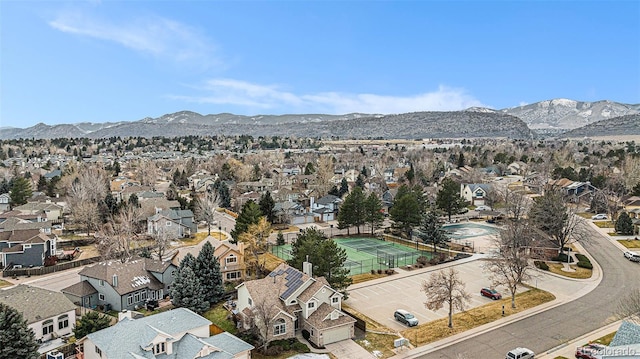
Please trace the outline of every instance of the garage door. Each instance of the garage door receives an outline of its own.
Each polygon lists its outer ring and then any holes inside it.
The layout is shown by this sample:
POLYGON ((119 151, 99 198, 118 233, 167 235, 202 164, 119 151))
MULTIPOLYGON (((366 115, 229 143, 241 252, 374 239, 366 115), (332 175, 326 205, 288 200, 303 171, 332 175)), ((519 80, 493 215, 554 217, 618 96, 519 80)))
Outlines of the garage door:
POLYGON ((350 339, 350 326, 345 326, 337 328, 328 330, 323 333, 323 343, 324 345, 328 344, 347 339, 350 339))

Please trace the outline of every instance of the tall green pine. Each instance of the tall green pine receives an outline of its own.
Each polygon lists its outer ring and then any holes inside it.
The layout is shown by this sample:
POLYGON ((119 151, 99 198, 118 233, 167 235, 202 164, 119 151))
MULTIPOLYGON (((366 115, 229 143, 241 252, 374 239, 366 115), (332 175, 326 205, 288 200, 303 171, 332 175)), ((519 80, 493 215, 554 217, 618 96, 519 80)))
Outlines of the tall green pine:
POLYGON ((633 225, 632 220, 628 215, 626 212, 622 212, 618 217, 618 218, 615 225, 616 232, 623 235, 632 235, 634 229, 633 225))
POLYGON ((171 288, 172 301, 175 306, 187 308, 197 313, 202 313, 210 308, 209 303, 205 298, 205 293, 199 281, 191 267, 186 266, 178 271, 171 288))
POLYGON ((20 312, 0 302, 0 358, 7 358, 35 359, 39 358, 38 345, 36 342, 34 333, 27 325, 26 321, 20 312))
POLYGON ((195 271, 205 295, 205 298, 208 302, 210 306, 221 301, 224 294, 224 289, 222 276, 218 259, 214 256, 214 249, 211 243, 207 240, 204 244, 198 255, 196 262, 196 266, 197 270, 195 271))
POLYGON ((32 195, 32 191, 31 184, 29 180, 23 177, 14 178, 10 191, 10 197, 12 206, 19 206, 27 203, 27 201, 32 195))
POLYGON ((238 241, 240 235, 248 230, 249 226, 253 224, 257 224, 259 220, 262 215, 259 205, 254 202, 250 200, 244 204, 238 217, 236 220, 235 228, 230 233, 234 241, 234 243, 238 241))

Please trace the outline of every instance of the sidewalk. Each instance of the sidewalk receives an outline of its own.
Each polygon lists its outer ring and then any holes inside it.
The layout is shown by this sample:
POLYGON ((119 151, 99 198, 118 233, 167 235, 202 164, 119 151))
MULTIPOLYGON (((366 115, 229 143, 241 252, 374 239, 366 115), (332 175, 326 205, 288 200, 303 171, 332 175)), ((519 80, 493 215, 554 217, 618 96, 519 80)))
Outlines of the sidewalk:
POLYGON ((558 356, 563 356, 569 358, 574 358, 576 348, 585 344, 586 344, 613 332, 617 331, 622 321, 617 321, 594 331, 559 346, 537 356, 535 358, 544 359, 552 359, 558 356))
MULTIPOLYGON (((567 277, 563 277, 552 273, 535 270, 539 273, 565 280, 563 281, 547 280, 539 283, 537 277, 531 279, 536 281, 534 285, 550 292, 556 296, 555 300, 498 320, 432 343, 409 350, 403 351, 392 357, 396 359, 405 358, 414 358, 423 356, 439 349, 476 336, 496 329, 517 321, 537 314, 574 300, 583 296, 595 289, 602 279, 602 270, 597 262, 591 261, 594 264, 592 277, 588 279, 572 279, 567 277), (564 283, 571 283, 572 288, 570 291, 564 283)), ((593 260, 589 254, 577 243, 576 248, 593 260)), ((479 259, 477 254, 466 260, 472 260, 479 259)), ((461 261, 456 261, 447 264, 452 264, 461 263, 461 261)), ((430 269, 438 269, 443 267, 430 267, 430 269)), ((573 353, 570 354, 567 358, 573 358, 573 353)), ((614 329, 602 335, 609 334, 614 329)), ((367 284, 367 282, 361 284, 367 284)))

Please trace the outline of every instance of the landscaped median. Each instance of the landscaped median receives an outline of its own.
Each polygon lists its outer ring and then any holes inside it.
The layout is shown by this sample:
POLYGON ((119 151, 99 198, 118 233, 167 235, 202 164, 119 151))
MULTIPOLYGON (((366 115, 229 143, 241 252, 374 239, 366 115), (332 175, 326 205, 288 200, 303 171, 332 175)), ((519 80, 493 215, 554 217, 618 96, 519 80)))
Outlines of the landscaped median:
MULTIPOLYGON (((453 315, 453 329, 448 328, 448 318, 446 317, 411 328, 403 330, 400 334, 411 342, 412 346, 420 346, 446 338, 503 318, 502 313, 502 308, 504 304, 504 318, 551 301, 556 298, 553 294, 539 289, 532 288, 516 295, 517 308, 511 309, 511 298, 508 297, 453 315)), ((367 332, 364 339, 356 339, 358 343, 370 352, 376 351, 380 352, 379 358, 388 358, 395 355, 394 348, 394 340, 399 338, 392 329, 388 328, 347 306, 343 302, 343 307, 351 314, 367 322, 367 332)))

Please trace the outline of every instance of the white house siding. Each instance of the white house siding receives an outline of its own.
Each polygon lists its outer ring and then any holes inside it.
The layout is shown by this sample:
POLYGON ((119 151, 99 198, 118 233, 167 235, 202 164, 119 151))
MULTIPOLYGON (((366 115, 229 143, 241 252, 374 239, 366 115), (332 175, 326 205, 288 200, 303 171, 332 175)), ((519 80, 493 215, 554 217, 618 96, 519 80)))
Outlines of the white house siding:
POLYGON ((32 329, 35 334, 36 340, 46 341, 63 336, 70 335, 73 331, 73 327, 76 323, 76 319, 75 310, 71 310, 67 312, 53 317, 51 317, 41 321, 29 324, 28 327, 32 329), (53 328, 53 332, 43 335, 44 323, 52 319, 53 328), (67 315, 66 320, 68 324, 65 328, 59 329, 59 323, 65 320, 60 317, 67 315))

